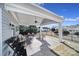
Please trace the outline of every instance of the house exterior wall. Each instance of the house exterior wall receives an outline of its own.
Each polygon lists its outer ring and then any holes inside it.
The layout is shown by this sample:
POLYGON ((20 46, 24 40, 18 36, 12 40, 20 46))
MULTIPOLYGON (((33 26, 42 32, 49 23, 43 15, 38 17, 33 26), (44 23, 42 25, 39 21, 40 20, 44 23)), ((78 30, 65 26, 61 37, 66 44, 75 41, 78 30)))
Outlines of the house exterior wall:
MULTIPOLYGON (((12 21, 10 21, 15 19, 12 17, 13 16, 9 14, 7 10, 5 10, 4 5, 5 4, 0 3, 0 56, 3 55, 3 56, 7 56, 10 55, 8 56, 12 55, 13 51, 5 42, 6 40, 13 36, 16 36, 17 31, 16 33, 16 31, 16 26, 12 27, 14 28, 14 31, 12 28, 10 25, 11 22, 13 22, 15 26, 15 23, 12 21), (14 32, 15 32, 14 34, 13 32, 14 32)), ((17 34, 17 35, 18 35, 19 34, 17 34)))
POLYGON ((2 54, 2 9, 0 5, 0 57, 2 54))
POLYGON ((9 20, 13 18, 11 17, 12 18, 8 17, 7 11, 4 9, 3 5, 4 7, 4 4, 0 4, 0 57, 1 55, 5 56, 12 55, 13 51, 5 42, 5 41, 11 37, 12 37, 12 30, 10 24, 12 22, 9 20))
POLYGON ((4 42, 7 40, 11 37, 16 36, 20 33, 17 31, 16 30, 16 26, 17 26, 15 22, 11 20, 15 20, 14 19, 12 16, 12 15, 9 14, 7 10, 3 9, 2 14, 2 54, 3 56, 7 56, 10 55, 8 56, 13 55, 13 50, 4 42), (9 24, 13 23, 14 26, 13 27, 9 24))
POLYGON ((6 56, 7 54, 8 56, 9 50, 8 46, 5 42, 6 40, 11 37, 11 29, 9 24, 10 24, 9 18, 7 16, 6 10, 3 10, 2 19, 2 55, 6 56))

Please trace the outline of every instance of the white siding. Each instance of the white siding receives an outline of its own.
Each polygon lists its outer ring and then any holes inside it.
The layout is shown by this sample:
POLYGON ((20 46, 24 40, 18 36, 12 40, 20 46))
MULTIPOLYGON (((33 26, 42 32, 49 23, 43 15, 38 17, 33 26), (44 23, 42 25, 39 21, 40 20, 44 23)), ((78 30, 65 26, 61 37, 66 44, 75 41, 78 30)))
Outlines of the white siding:
POLYGON ((8 46, 5 42, 5 40, 6 40, 12 36, 11 33, 12 35, 11 30, 11 28, 9 24, 10 24, 10 19, 12 19, 8 17, 8 14, 6 10, 3 10, 3 14, 2 18, 3 16, 2 23, 2 55, 7 56, 9 54, 10 50, 8 46))
POLYGON ((2 9, 0 7, 0 57, 2 54, 2 9))

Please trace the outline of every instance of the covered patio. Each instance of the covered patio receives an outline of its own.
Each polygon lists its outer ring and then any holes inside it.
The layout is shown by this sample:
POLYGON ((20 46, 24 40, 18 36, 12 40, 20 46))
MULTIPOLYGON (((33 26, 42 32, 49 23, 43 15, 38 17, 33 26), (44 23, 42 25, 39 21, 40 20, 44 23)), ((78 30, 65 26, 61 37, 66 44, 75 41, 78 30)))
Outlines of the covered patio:
MULTIPOLYGON (((41 40, 42 38, 42 33, 41 29, 42 27, 40 26, 44 25, 57 23, 59 27, 58 31, 59 29, 59 42, 62 42, 63 41, 62 36, 62 27, 63 17, 59 16, 54 13, 49 11, 50 10, 45 9, 37 4, 26 3, 28 4, 22 3, 21 4, 19 3, 20 4, 17 3, 13 4, 3 4, 4 7, 2 9, 0 8, 3 12, 2 14, 7 14, 2 17, 6 17, 5 21, 6 20, 8 20, 11 27, 13 28, 10 33, 12 33, 8 35, 10 35, 12 36, 10 37, 15 36, 19 34, 19 31, 16 31, 16 27, 20 25, 28 26, 31 25, 37 25, 35 26, 40 27, 40 36, 39 36, 41 40)), ((4 41, 3 42, 8 39, 9 38, 6 38, 2 40, 4 41)), ((3 56, 5 54, 4 52, 3 56)), ((3 38, 4 36, 5 36, 4 34, 3 38)))
POLYGON ((41 26, 44 25, 52 24, 57 23, 59 27, 59 39, 61 43, 62 39, 62 27, 63 17, 61 17, 52 12, 50 12, 50 11, 43 8, 36 4, 5 4, 5 8, 7 11, 10 17, 11 16, 15 19, 11 20, 13 19, 10 19, 11 23, 15 25, 15 26, 22 25, 28 26, 29 25, 37 25, 35 26, 40 27, 40 34, 41 32, 41 26), (36 20, 37 23, 35 23, 36 20))

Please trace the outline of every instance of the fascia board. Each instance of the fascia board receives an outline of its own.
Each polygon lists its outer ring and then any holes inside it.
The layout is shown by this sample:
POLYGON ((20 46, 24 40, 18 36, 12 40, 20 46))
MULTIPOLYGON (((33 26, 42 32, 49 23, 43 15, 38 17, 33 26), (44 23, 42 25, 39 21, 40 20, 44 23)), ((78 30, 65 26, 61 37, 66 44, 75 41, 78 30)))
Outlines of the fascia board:
POLYGON ((32 3, 31 4, 31 5, 36 6, 36 7, 41 9, 44 10, 44 11, 49 13, 61 19, 64 19, 62 17, 56 14, 55 13, 48 10, 36 4, 32 3))

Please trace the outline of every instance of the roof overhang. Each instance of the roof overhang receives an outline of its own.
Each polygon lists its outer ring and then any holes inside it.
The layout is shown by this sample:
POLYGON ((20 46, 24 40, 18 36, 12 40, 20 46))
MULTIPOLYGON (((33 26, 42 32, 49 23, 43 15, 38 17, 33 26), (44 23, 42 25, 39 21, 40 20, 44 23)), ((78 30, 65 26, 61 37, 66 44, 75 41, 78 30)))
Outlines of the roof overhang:
POLYGON ((53 13, 43 8, 43 7, 40 7, 39 5, 36 4, 31 4, 31 3, 15 3, 15 4, 5 4, 5 8, 7 11, 10 11, 10 13, 12 14, 17 21, 17 22, 19 22, 20 24, 24 24, 25 25, 24 22, 28 23, 26 25, 30 23, 32 24, 31 20, 32 21, 33 18, 35 20, 35 16, 40 23, 41 25, 41 21, 43 21, 42 23, 45 21, 46 18, 46 21, 47 21, 47 19, 53 21, 53 22, 62 22, 63 21, 63 18, 57 15, 55 13, 53 13), (28 18, 31 19, 29 22, 28 20, 24 20, 28 18), (25 18, 25 19, 22 18, 25 18), (26 18, 26 17, 28 17, 26 18), (19 19, 19 20, 18 20, 19 19))

